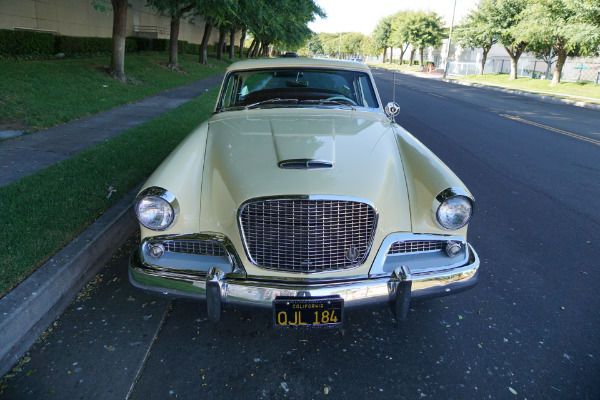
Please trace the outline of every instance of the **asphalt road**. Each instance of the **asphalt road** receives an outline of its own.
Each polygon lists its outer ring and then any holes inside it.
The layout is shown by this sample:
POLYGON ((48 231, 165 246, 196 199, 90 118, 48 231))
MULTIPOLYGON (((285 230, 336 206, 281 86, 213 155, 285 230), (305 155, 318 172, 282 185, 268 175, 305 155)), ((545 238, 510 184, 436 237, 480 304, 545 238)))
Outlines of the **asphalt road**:
MULTIPOLYGON (((5 382, 1 398, 106 399, 195 399, 199 398, 256 399, 288 398, 381 399, 600 399, 599 278, 600 228, 600 112, 570 106, 544 103, 528 98, 401 75, 397 76, 396 99, 402 110, 396 120, 444 160, 462 179, 476 198, 476 213, 469 229, 469 239, 483 260, 480 284, 472 290, 450 297, 412 303, 407 322, 395 324, 388 309, 348 312, 343 331, 273 331, 270 313, 228 310, 221 324, 210 325, 201 306, 188 302, 171 302, 150 297, 129 287, 126 276, 127 257, 137 238, 131 238, 29 354, 16 375, 5 382)), ((383 102, 392 100, 392 76, 390 72, 374 71, 383 102)))

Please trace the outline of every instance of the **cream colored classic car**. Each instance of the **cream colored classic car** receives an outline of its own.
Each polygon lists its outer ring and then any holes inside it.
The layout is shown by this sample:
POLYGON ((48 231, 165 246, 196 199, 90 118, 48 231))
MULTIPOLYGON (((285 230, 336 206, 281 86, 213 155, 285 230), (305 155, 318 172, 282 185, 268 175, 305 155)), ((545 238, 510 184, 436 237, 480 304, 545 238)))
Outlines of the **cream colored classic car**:
POLYGON ((474 286, 478 278, 479 258, 467 241, 467 225, 475 208, 473 198, 460 180, 420 142, 393 121, 398 108, 392 102, 384 111, 368 66, 358 62, 293 58, 281 58, 238 62, 228 67, 213 116, 199 126, 179 145, 148 180, 135 201, 135 211, 141 225, 141 244, 132 254, 129 271, 131 283, 138 288, 174 298, 193 298, 205 301, 210 321, 220 321, 224 307, 245 305, 272 309, 274 327, 339 327, 346 309, 389 304, 398 320, 405 319, 410 300, 453 294, 474 286))

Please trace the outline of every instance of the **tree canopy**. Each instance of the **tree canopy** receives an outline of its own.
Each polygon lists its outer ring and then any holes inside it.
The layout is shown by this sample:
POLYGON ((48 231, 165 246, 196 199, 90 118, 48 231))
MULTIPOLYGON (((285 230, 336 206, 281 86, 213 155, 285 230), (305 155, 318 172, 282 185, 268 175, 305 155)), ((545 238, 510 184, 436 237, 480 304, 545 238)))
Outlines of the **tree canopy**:
POLYGON ((455 36, 457 43, 463 47, 472 49, 483 48, 483 55, 479 71, 479 75, 483 74, 484 69, 488 54, 494 44, 498 42, 500 34, 500 29, 498 25, 494 23, 492 16, 495 0, 483 0, 478 4, 476 8, 469 13, 455 30, 455 36))
POLYGON ((597 0, 531 0, 529 5, 522 12, 520 21, 515 28, 514 35, 517 41, 527 42, 530 50, 540 55, 547 55, 552 51, 558 56, 551 86, 559 83, 563 67, 567 56, 597 55, 600 48, 600 5, 597 0))
MULTIPOLYGON (((284 46, 299 47, 314 34, 307 26, 316 16, 325 17, 325 12, 316 4, 315 0, 296 0, 292 2, 285 0, 146 0, 148 5, 171 19, 170 42, 170 54, 169 67, 178 68, 177 53, 177 44, 180 20, 186 17, 201 17, 206 24, 200 48, 199 61, 205 65, 207 61, 206 50, 213 26, 220 30, 218 52, 220 57, 226 34, 230 35, 231 56, 233 53, 233 42, 236 31, 248 32, 255 38, 256 50, 260 44, 263 51, 271 44, 280 44, 284 46)), ((89 0, 94 8, 104 12, 113 11, 113 49, 110 68, 110 75, 125 82, 124 59, 127 7, 127 0, 89 0)))
POLYGON ((423 53, 425 48, 430 47, 438 47, 441 45, 444 35, 444 31, 441 20, 443 18, 434 12, 427 12, 419 11, 410 14, 406 21, 408 25, 408 39, 413 48, 419 50, 420 58, 420 65, 423 65, 423 53))
POLYGON ((318 16, 325 18, 326 14, 313 0, 299 0, 292 2, 284 0, 244 0, 245 4, 243 15, 245 23, 255 40, 265 45, 270 44, 280 44, 288 46, 292 48, 297 47, 303 44, 311 37, 313 32, 306 25, 318 16))
MULTIPOLYGON (((371 36, 374 46, 381 51, 383 51, 383 59, 385 63, 386 48, 390 47, 390 38, 392 31, 392 17, 388 16, 381 19, 378 23, 373 32, 371 36)), ((390 58, 391 61, 391 55, 390 58)))

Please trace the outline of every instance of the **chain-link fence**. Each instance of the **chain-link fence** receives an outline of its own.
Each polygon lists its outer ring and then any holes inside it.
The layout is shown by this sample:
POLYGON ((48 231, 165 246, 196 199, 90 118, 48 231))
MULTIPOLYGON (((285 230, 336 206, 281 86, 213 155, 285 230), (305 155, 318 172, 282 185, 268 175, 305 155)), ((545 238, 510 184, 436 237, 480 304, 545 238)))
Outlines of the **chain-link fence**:
MULTIPOLYGON (((566 82, 592 82, 600 85, 600 60, 578 59, 568 59, 562 69, 561 81, 566 82)), ((520 60, 517 64, 517 76, 539 79, 551 79, 556 65, 555 59, 550 62, 546 60, 529 58, 520 60)), ((470 62, 450 61, 448 67, 448 75, 462 76, 478 74, 480 63, 470 62)), ((502 58, 496 57, 487 60, 484 70, 484 74, 510 74, 511 62, 510 58, 502 58)))

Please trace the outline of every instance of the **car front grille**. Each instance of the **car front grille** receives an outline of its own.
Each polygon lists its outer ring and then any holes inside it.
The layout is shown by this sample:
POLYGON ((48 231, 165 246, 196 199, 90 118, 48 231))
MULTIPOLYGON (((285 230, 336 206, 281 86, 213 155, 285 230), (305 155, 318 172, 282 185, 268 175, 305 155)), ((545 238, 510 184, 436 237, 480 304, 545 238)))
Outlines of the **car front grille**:
POLYGON ((376 212, 370 205, 359 201, 320 199, 271 199, 247 203, 240 211, 240 221, 247 253, 254 264, 265 268, 297 272, 319 272, 351 268, 362 264, 368 256, 376 225, 376 212))
POLYGON ((423 252, 438 251, 443 249, 447 242, 442 240, 428 240, 424 241, 409 241, 397 242, 393 243, 389 250, 388 249, 388 254, 397 254, 414 253, 423 252))
POLYGON ((168 240, 161 243, 165 246, 165 251, 173 253, 180 253, 200 255, 219 256, 225 256, 226 254, 225 250, 221 244, 217 242, 205 240, 168 240))

